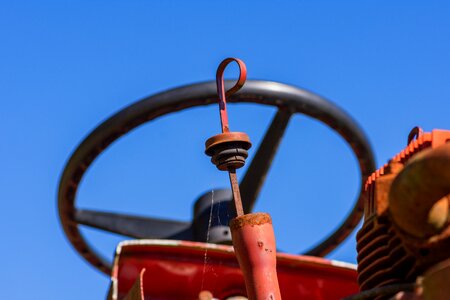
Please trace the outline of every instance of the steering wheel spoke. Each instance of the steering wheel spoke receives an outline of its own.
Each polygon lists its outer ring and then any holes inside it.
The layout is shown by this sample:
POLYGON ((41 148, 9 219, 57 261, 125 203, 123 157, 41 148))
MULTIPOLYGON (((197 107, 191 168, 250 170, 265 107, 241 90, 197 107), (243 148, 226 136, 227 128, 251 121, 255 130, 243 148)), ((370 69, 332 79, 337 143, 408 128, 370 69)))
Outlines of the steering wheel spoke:
POLYGON ((240 188, 243 207, 245 213, 250 213, 256 201, 261 189, 264 184, 265 180, 275 155, 281 142, 290 119, 293 113, 288 107, 281 107, 277 111, 258 148, 240 184, 240 188))
POLYGON ((83 225, 134 238, 141 239, 172 239, 191 240, 192 236, 191 223, 171 220, 121 214, 109 212, 104 212, 89 210, 85 210, 77 209, 74 217, 76 222, 83 225))

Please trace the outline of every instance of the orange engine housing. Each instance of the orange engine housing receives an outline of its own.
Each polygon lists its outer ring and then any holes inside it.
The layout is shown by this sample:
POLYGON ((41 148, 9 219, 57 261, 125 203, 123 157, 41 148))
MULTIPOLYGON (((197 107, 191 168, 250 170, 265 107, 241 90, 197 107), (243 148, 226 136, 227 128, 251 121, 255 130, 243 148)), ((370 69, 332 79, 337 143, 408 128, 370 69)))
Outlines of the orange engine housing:
POLYGON ((431 237, 421 238, 413 237, 399 228, 394 221, 390 203, 390 193, 392 184, 412 158, 419 153, 442 146, 450 140, 450 131, 444 130, 433 130, 432 132, 424 133, 420 132, 415 139, 409 142, 407 147, 369 177, 365 185, 365 200, 364 223, 357 235, 358 267, 358 282, 362 291, 393 284, 414 282, 418 276, 431 266, 450 257, 449 249, 450 233, 448 222, 441 232, 431 237))

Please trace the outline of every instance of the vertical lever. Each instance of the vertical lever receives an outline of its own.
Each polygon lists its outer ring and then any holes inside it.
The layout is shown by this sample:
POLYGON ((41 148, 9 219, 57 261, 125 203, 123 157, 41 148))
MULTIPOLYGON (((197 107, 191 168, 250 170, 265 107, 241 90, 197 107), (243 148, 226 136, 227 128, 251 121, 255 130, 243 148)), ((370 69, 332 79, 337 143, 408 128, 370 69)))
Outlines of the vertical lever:
POLYGON ((230 221, 233 246, 245 281, 248 299, 253 300, 281 300, 281 295, 278 283, 276 268, 276 248, 274 232, 270 215, 266 213, 252 213, 244 215, 237 177, 236 170, 244 165, 248 154, 247 150, 252 146, 247 134, 240 132, 231 132, 229 126, 226 105, 226 98, 239 90, 246 81, 246 66, 241 60, 234 58, 227 58, 219 65, 216 76, 217 89, 219 97, 219 104, 222 133, 207 139, 205 153, 210 156, 212 163, 216 165, 219 170, 228 171, 236 210, 237 217, 230 221), (225 92, 223 74, 227 65, 234 61, 239 65, 240 73, 237 83, 229 90, 225 92))
POLYGON ((206 141, 206 154, 212 156, 211 161, 216 165, 219 170, 228 171, 237 216, 242 216, 244 213, 239 188, 236 172, 237 169, 243 166, 248 155, 247 151, 251 146, 249 138, 245 133, 239 132, 230 132, 226 102, 226 97, 230 96, 239 90, 244 84, 246 80, 246 66, 242 60, 235 58, 226 58, 219 66, 217 70, 216 77, 217 90, 219 97, 219 107, 222 133, 212 137, 206 141), (225 92, 224 81, 223 75, 227 65, 233 61, 238 64, 240 71, 238 80, 234 86, 229 90, 225 92))

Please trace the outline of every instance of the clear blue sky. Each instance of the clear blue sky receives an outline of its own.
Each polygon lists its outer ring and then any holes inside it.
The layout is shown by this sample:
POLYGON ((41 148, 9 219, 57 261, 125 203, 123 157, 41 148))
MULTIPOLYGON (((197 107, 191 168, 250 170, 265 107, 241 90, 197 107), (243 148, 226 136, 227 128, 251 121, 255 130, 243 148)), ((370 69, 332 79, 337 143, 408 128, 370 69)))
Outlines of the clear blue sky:
MULTIPOLYGON (((239 56, 247 63, 249 78, 279 81, 306 88, 330 99, 351 114, 366 132, 374 148, 378 166, 404 147, 409 130, 418 124, 428 131, 434 128, 450 128, 450 5, 448 1, 391 1, 256 1, 203 1, 14 1, 0 1, 0 161, 0 200, 2 205, 0 222, 2 267, 0 273, 1 297, 11 299, 104 299, 108 286, 108 279, 85 263, 73 250, 63 235, 57 215, 56 196, 59 178, 66 161, 79 142, 106 117, 140 98, 181 85, 214 79, 216 66, 224 57, 239 56)), ((116 143, 95 162, 80 187, 78 207, 97 208, 190 220, 193 200, 211 188, 228 186, 226 175, 215 170, 203 153, 203 141, 220 130, 216 106, 173 115, 142 126, 116 143), (206 129, 199 120, 210 124, 206 129)), ((290 252, 305 250, 336 226, 351 206, 359 183, 356 162, 345 143, 321 124, 299 115, 292 120, 256 209, 273 214, 279 247, 290 252)), ((231 110, 231 129, 247 131, 256 145, 273 113, 271 109, 248 105, 236 105, 231 110)), ((115 245, 120 239, 89 230, 87 235, 102 252, 111 257, 115 245)), ((355 243, 353 236, 330 257, 355 263, 355 243)))

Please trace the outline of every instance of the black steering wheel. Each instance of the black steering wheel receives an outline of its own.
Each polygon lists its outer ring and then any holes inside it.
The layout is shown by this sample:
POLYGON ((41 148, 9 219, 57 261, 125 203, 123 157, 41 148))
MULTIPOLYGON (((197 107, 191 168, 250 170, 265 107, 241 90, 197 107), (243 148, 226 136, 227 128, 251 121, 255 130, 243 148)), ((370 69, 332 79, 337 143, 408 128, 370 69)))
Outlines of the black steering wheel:
MULTIPOLYGON (((120 111, 102 123, 84 139, 71 156, 63 172, 60 182, 58 194, 59 215, 64 231, 72 245, 90 264, 110 276, 111 263, 93 250, 88 244, 78 228, 80 224, 135 238, 161 238, 195 240, 192 223, 172 220, 150 218, 111 213, 77 209, 75 203, 78 186, 86 170, 99 154, 116 140, 138 126, 166 114, 201 105, 217 104, 216 82, 207 82, 177 88, 154 95, 137 102, 120 111)), ((227 102, 247 102, 275 106, 278 110, 251 162, 240 184, 241 196, 245 213, 251 212, 284 132, 291 117, 295 113, 305 114, 322 122, 337 132, 351 147, 359 163, 362 191, 366 177, 373 172, 375 165, 372 150, 364 133, 349 115, 332 103, 313 93, 288 85, 275 82, 249 80, 241 90, 229 98, 227 102)), ((322 241, 304 254, 316 256, 323 256, 330 252, 350 234, 360 221, 363 211, 363 200, 360 192, 352 209, 339 227, 322 241)), ((225 85, 231 85, 230 81, 225 85)))

